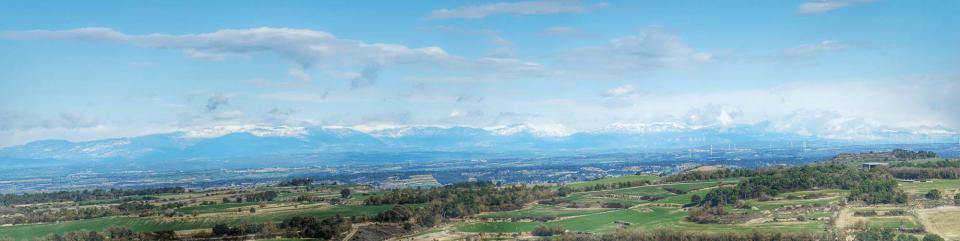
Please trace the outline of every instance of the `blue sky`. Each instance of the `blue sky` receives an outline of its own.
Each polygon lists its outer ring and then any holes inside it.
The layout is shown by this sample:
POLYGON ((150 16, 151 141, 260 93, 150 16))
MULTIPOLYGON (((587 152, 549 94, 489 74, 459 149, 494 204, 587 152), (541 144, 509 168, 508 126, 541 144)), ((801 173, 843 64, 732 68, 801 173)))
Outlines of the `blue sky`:
POLYGON ((343 126, 363 130, 408 126, 464 126, 488 128, 522 123, 549 136, 660 122, 673 122, 696 127, 721 127, 768 122, 770 130, 841 139, 871 139, 884 130, 953 133, 960 128, 960 20, 955 14, 960 8, 958 1, 837 0, 833 1, 443 1, 198 1, 5 1, 0 4, 0 116, 0 147, 44 139, 83 140, 232 126, 343 126))

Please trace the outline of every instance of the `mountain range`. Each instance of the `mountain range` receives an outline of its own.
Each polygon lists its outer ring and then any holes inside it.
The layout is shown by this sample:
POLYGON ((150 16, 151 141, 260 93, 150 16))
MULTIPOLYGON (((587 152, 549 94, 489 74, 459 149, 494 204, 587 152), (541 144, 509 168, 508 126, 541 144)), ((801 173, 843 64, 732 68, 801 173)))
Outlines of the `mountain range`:
MULTIPOLYGON (((559 134, 528 125, 514 125, 485 128, 459 127, 432 127, 426 126, 390 128, 366 131, 342 127, 317 127, 255 126, 223 127, 131 137, 74 142, 62 140, 44 140, 0 149, 0 159, 13 160, 54 160, 71 162, 97 160, 113 160, 144 161, 250 157, 324 153, 367 152, 397 153, 402 152, 477 152, 482 153, 642 151, 731 146, 797 147, 802 143, 809 145, 847 143, 851 142, 797 134, 771 131, 767 125, 759 124, 719 127, 695 127, 674 123, 654 123, 634 125, 615 125, 596 131, 559 134)), ((902 133, 892 135, 921 138, 902 133)))

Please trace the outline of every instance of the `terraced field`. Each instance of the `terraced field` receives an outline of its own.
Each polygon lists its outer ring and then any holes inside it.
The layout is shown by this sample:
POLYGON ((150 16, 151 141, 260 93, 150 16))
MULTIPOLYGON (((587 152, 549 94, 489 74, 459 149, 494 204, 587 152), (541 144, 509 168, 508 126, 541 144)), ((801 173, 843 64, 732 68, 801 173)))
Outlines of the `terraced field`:
POLYGON ((957 193, 960 188, 960 179, 932 179, 922 182, 900 182, 898 186, 906 192, 916 194, 923 194, 933 189, 938 189, 946 194, 950 194, 957 193))
MULTIPOLYGON (((718 180, 690 183, 663 184, 628 188, 576 193, 557 200, 561 202, 584 203, 597 203, 618 202, 634 206, 628 209, 581 209, 564 208, 543 205, 517 211, 480 215, 484 218, 502 218, 530 216, 545 217, 564 217, 557 220, 543 222, 521 221, 514 222, 498 221, 471 221, 455 226, 456 231, 472 233, 504 233, 527 232, 540 225, 557 225, 571 231, 598 233, 621 228, 631 230, 649 230, 661 228, 669 228, 711 233, 730 232, 739 233, 762 232, 824 232, 830 229, 829 219, 835 212, 808 209, 801 211, 784 211, 782 218, 771 214, 761 215, 761 213, 787 207, 793 208, 800 207, 812 208, 817 205, 826 205, 843 199, 844 191, 831 189, 784 194, 771 201, 750 200, 748 203, 756 208, 748 209, 737 209, 728 207, 732 212, 749 213, 768 217, 743 224, 699 224, 686 221, 687 212, 679 206, 690 203, 691 195, 703 196, 713 188, 718 187, 718 180), (689 192, 683 195, 668 191, 665 187, 689 192), (660 199, 654 201, 644 200, 640 197, 654 197, 660 199), (798 216, 803 216, 802 221, 796 221, 798 216), (662 206, 669 203, 675 206, 662 206), (793 199, 786 199, 789 195, 793 199)), ((730 185, 738 180, 724 180, 723 185, 730 185)))
POLYGON ((512 218, 555 218, 584 215, 608 211, 612 209, 583 209, 565 208, 547 205, 539 205, 534 207, 511 212, 501 212, 478 215, 477 218, 491 218, 495 219, 512 218))
POLYGON ((715 187, 721 184, 729 184, 736 183, 738 179, 727 179, 729 180, 686 183, 665 184, 661 184, 597 191, 576 193, 558 200, 589 204, 598 204, 614 202, 622 204, 626 206, 631 206, 648 203, 657 203, 684 204, 689 203, 690 197, 695 194, 702 196, 708 191, 704 189, 715 187), (669 188, 689 192, 691 193, 679 195, 666 190, 669 188), (641 199, 641 197, 653 198, 653 201, 646 199, 641 199))
POLYGON ((330 217, 338 214, 345 217, 364 215, 372 216, 389 209, 392 205, 384 205, 380 206, 329 206, 318 208, 285 211, 266 214, 253 214, 245 213, 237 216, 205 217, 200 218, 184 217, 167 218, 163 217, 147 217, 143 218, 133 217, 113 217, 45 224, 0 227, 0 237, 8 237, 18 240, 30 240, 50 234, 61 234, 66 232, 83 230, 94 231, 100 231, 111 226, 127 227, 136 232, 143 232, 173 230, 187 230, 212 227, 216 224, 221 223, 233 224, 248 223, 277 222, 298 215, 324 217, 330 217))
POLYGON ((685 221, 687 213, 681 209, 669 208, 649 207, 651 208, 622 209, 585 215, 557 221, 543 222, 484 222, 466 223, 456 227, 457 231, 468 232, 501 233, 518 232, 528 232, 539 225, 557 225, 572 231, 589 232, 603 232, 620 228, 642 230, 652 230, 660 228, 673 228, 681 230, 704 232, 732 232, 739 233, 762 232, 823 232, 828 224, 821 222, 789 222, 746 224, 698 224, 685 221))
POLYGON ((578 188, 597 185, 597 184, 606 185, 617 183, 629 182, 644 181, 644 180, 653 182, 654 181, 659 180, 659 176, 645 175, 627 175, 623 176, 607 178, 575 183, 566 186, 573 188, 578 188))
POLYGON ((891 228, 901 228, 899 227, 908 228, 917 228, 921 226, 911 219, 913 218, 905 217, 874 217, 868 219, 867 224, 868 227, 891 228))

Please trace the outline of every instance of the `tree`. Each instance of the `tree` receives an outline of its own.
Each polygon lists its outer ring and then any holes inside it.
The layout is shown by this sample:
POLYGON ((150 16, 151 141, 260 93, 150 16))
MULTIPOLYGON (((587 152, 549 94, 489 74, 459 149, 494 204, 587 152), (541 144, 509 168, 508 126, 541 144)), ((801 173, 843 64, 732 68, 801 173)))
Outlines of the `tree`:
POLYGON ((702 201, 702 199, 699 195, 695 194, 691 196, 691 203, 698 204, 702 201))
POLYGON ((350 189, 346 188, 345 188, 340 191, 341 197, 345 199, 350 197, 352 195, 352 191, 350 189))
POLYGON ((944 239, 938 235, 934 234, 928 234, 924 236, 923 241, 944 241, 944 239))
POLYGON ((217 236, 224 236, 229 234, 230 232, 230 228, 225 224, 216 224, 212 229, 212 233, 217 236))
POLYGON ((256 209, 255 207, 251 207, 249 210, 250 213, 256 213, 256 209))
POLYGON ((954 200, 955 204, 960 205, 960 193, 959 193, 954 196, 954 200))
POLYGON ((896 237, 895 241, 921 241, 918 238, 911 235, 905 234, 901 234, 896 237))
POLYGON ((564 227, 558 226, 552 226, 538 225, 531 233, 532 235, 537 236, 545 237, 546 236, 551 236, 559 234, 563 234, 565 231, 564 227))
POLYGON ((939 190, 935 189, 931 189, 926 195, 925 193, 925 198, 933 200, 941 199, 942 198, 942 194, 939 190))

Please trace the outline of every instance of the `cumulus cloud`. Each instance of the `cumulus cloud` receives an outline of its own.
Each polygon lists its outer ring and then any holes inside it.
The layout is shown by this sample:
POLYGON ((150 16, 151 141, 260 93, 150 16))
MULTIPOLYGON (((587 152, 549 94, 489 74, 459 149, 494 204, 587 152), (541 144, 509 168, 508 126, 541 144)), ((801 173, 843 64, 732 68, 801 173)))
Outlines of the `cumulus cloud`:
POLYGON ((380 43, 369 43, 357 40, 339 38, 327 32, 305 29, 277 28, 263 27, 247 29, 225 29, 207 33, 176 35, 160 34, 130 35, 107 28, 82 28, 66 30, 36 30, 0 32, 0 38, 22 40, 45 39, 71 40, 104 43, 127 44, 148 48, 182 50, 191 58, 210 60, 220 60, 238 56, 249 56, 262 53, 276 54, 295 63, 299 66, 290 70, 288 74, 299 79, 307 79, 309 75, 304 70, 308 68, 319 68, 331 74, 351 69, 357 70, 351 78, 361 76, 360 81, 370 82, 371 73, 375 73, 381 66, 397 65, 422 66, 422 70, 429 70, 438 65, 444 66, 448 70, 472 71, 477 74, 493 70, 499 73, 524 75, 543 71, 542 65, 511 58, 490 58, 470 59, 449 54, 440 47, 413 48, 398 44, 380 43))
POLYGON ((819 110, 799 109, 783 118, 771 123, 774 130, 781 132, 793 133, 808 136, 816 136, 825 138, 849 140, 872 140, 881 138, 881 132, 885 129, 876 121, 858 117, 845 116, 837 112, 826 110, 819 110))
POLYGON ((484 18, 488 16, 503 14, 516 15, 540 15, 570 13, 578 13, 600 8, 605 7, 606 3, 602 3, 591 5, 587 5, 577 0, 548 0, 544 1, 504 2, 467 6, 449 9, 440 9, 434 11, 427 17, 431 19, 477 19, 484 18))
POLYGON ((806 15, 820 14, 839 9, 856 5, 870 3, 875 2, 875 0, 810 0, 800 5, 796 12, 797 14, 806 15))
POLYGON ((224 106, 228 105, 230 100, 229 97, 221 93, 217 93, 215 94, 210 96, 207 100, 207 102, 205 106, 207 112, 212 112, 216 111, 224 106))
POLYGON ((628 98, 640 94, 635 86, 630 84, 624 85, 609 89, 600 94, 604 99, 603 106, 609 108, 624 108, 631 107, 634 105, 628 98))
POLYGON ((665 29, 657 27, 651 27, 636 35, 622 37, 611 40, 606 45, 576 49, 563 53, 560 60, 570 66, 575 66, 579 69, 586 69, 593 68, 602 72, 617 71, 629 71, 648 70, 666 67, 682 66, 691 64, 708 62, 714 59, 714 55, 708 52, 700 51, 686 44, 680 36, 665 29))
POLYGON ((685 116, 685 123, 692 126, 715 127, 727 127, 744 123, 743 117, 744 115, 742 110, 733 106, 709 104, 698 108, 690 109, 685 116))

